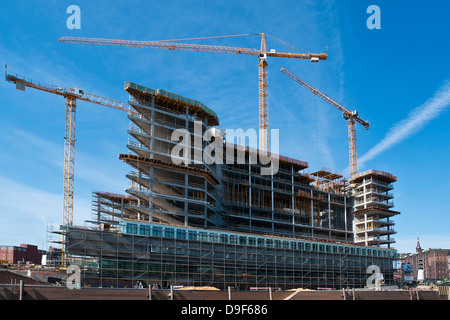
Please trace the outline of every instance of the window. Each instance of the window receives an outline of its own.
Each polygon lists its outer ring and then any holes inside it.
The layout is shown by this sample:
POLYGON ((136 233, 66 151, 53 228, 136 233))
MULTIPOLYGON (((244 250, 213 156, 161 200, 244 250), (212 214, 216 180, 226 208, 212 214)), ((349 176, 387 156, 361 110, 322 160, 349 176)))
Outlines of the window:
POLYGON ((188 234, 189 240, 197 240, 197 232, 193 231, 188 231, 188 234))
POLYGON ((228 235, 224 234, 221 234, 220 237, 220 242, 223 243, 228 243, 228 235))
POLYGON ((181 229, 177 229, 176 236, 177 239, 186 239, 186 231, 181 229))
POLYGON ((174 238, 174 229, 172 228, 167 228, 166 227, 164 236, 168 238, 174 238))
POLYGON ((208 234, 205 232, 199 232, 199 240, 202 241, 207 241, 208 239, 208 234))
POLYGON ((158 237, 158 236, 162 236, 162 227, 160 227, 154 226, 152 231, 152 235, 158 237))
POLYGON ((132 232, 132 225, 131 223, 127 223, 126 226, 126 233, 131 234, 132 232))
POLYGON ((210 236, 211 242, 218 242, 218 235, 214 233, 211 233, 210 236))
POLYGON ((258 238, 257 241, 257 245, 260 246, 265 246, 265 240, 262 238, 258 238))

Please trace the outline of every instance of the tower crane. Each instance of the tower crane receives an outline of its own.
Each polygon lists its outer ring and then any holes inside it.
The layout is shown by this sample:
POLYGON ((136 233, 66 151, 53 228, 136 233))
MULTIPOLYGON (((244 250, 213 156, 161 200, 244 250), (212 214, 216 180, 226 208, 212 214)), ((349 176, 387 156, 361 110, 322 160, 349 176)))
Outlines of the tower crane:
MULTIPOLYGON (((75 147, 75 137, 77 100, 81 100, 124 111, 130 114, 134 113, 127 103, 106 98, 93 94, 85 92, 78 88, 70 88, 44 84, 34 81, 31 79, 15 74, 9 74, 5 71, 6 81, 16 84, 16 89, 24 91, 26 87, 32 88, 54 94, 62 96, 66 99, 65 141, 64 156, 64 171, 63 194, 63 225, 73 225, 74 181, 75 147)), ((64 239, 62 242, 64 249, 64 239)))
MULTIPOLYGON (((269 124, 268 91, 268 68, 267 57, 295 58, 300 59, 308 59, 312 62, 316 62, 327 59, 327 54, 323 53, 318 54, 290 53, 277 52, 274 50, 267 51, 266 40, 266 33, 260 33, 261 39, 261 45, 260 49, 223 46, 218 46, 180 43, 169 42, 168 40, 158 41, 141 41, 94 38, 66 37, 58 38, 61 43, 69 43, 103 45, 132 47, 177 50, 195 51, 221 53, 239 54, 248 55, 255 55, 259 57, 259 62, 258 66, 259 72, 259 149, 263 151, 269 151, 269 143, 268 130, 269 124)), ((183 39, 177 39, 177 41, 186 40, 242 36, 246 36, 251 34, 226 36, 183 39)))
POLYGON ((359 116, 357 111, 351 111, 326 95, 299 78, 295 75, 282 67, 281 72, 285 74, 292 79, 297 82, 310 91, 314 94, 320 97, 341 111, 344 119, 347 120, 348 126, 349 154, 349 158, 350 178, 353 179, 357 173, 357 156, 356 133, 356 122, 364 126, 367 131, 369 129, 370 123, 361 119, 359 116))

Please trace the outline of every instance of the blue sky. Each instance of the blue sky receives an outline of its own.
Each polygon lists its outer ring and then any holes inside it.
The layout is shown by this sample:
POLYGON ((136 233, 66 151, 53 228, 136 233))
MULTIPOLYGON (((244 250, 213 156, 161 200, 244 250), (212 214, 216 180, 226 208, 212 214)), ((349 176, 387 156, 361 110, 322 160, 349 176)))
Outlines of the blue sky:
MULTIPOLYGON (((446 199, 450 190, 449 97, 450 66, 448 41, 450 2, 435 0, 431 4, 421 1, 354 0, 342 1, 114 1, 1 1, 0 6, 0 63, 8 63, 8 70, 48 84, 81 88, 88 92, 123 101, 129 99, 122 86, 126 80, 152 87, 164 89, 201 101, 219 115, 222 128, 258 128, 258 62, 255 56, 67 44, 57 42, 60 36, 93 37, 138 40, 157 40, 258 33, 263 32, 294 45, 296 49, 269 38, 268 48, 288 52, 327 52, 329 58, 316 64, 296 59, 269 58, 269 128, 280 129, 280 154, 309 162, 311 172, 324 166, 345 173, 348 165, 347 126, 340 112, 281 73, 280 69, 284 67, 350 109, 359 111, 360 116, 371 123, 369 131, 357 126, 359 170, 375 169, 390 172, 398 177, 395 187, 395 209, 402 213, 395 218, 397 247, 400 252, 413 252, 418 234, 423 248, 450 248, 450 217, 446 199), (377 4, 381 11, 381 29, 369 30, 366 25, 368 5, 377 4), (72 4, 81 8, 81 29, 68 30, 66 22, 70 15, 65 11, 72 4)), ((62 221, 62 195, 65 106, 62 97, 30 89, 19 91, 6 81, 0 81, 0 244, 33 243, 45 248, 48 222, 56 226, 62 221)), ((126 153, 128 120, 123 112, 79 101, 77 114, 74 224, 83 224, 91 215, 91 193, 98 190, 121 193, 128 185, 125 175, 129 168, 118 159, 118 153, 126 153)), ((190 43, 259 48, 261 38, 254 36, 201 40, 190 43)))

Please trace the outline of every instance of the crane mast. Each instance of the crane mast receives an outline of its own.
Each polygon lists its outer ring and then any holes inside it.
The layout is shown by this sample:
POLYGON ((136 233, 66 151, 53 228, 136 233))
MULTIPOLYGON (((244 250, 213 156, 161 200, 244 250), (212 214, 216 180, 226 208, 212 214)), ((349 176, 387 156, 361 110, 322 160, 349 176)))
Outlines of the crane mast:
MULTIPOLYGON (((307 59, 312 62, 316 62, 327 59, 327 54, 323 53, 318 54, 306 53, 290 53, 276 52, 273 50, 267 51, 266 44, 266 34, 260 32, 261 40, 261 45, 260 49, 235 47, 177 43, 167 41, 141 41, 112 39, 69 37, 60 37, 59 42, 66 43, 86 44, 133 47, 193 51, 236 54, 251 55, 255 55, 259 57, 258 69, 259 71, 259 148, 263 151, 269 151, 269 137, 268 133, 269 123, 268 83, 268 66, 267 57, 274 57, 307 59)), ((220 36, 216 38, 229 37, 234 36, 220 36)), ((181 40, 193 40, 191 39, 178 39, 181 40)))
POLYGON ((263 33, 261 36, 261 48, 259 56, 259 62, 258 66, 259 72, 259 138, 259 149, 263 151, 269 151, 269 138, 268 131, 269 123, 268 96, 268 73, 267 52, 265 39, 265 35, 263 33))
MULTIPOLYGON (((127 103, 106 98, 97 95, 84 92, 77 88, 69 88, 50 85, 40 83, 28 78, 14 74, 9 74, 5 71, 6 81, 16 84, 16 88, 25 92, 25 87, 32 88, 46 92, 62 96, 66 99, 65 139, 64 154, 63 204, 63 215, 62 224, 68 226, 73 225, 74 188, 75 147, 76 137, 75 133, 76 125, 77 100, 81 100, 104 106, 110 107, 130 113, 134 113, 127 103)), ((63 255, 62 262, 65 265, 65 242, 63 233, 62 248, 63 255)))
POLYGON ((75 138, 76 118, 76 98, 72 96, 66 96, 66 111, 65 130, 64 165, 63 198, 63 225, 72 225, 73 221, 74 181, 75 148, 76 136, 75 138))
POLYGON ((285 74, 292 79, 310 91, 314 94, 318 96, 341 111, 344 119, 347 120, 348 128, 349 156, 350 179, 353 179, 357 173, 357 156, 356 133, 356 122, 357 122, 364 126, 366 130, 369 129, 370 123, 361 119, 358 115, 358 111, 351 111, 315 88, 310 85, 289 71, 282 67, 281 72, 285 74))

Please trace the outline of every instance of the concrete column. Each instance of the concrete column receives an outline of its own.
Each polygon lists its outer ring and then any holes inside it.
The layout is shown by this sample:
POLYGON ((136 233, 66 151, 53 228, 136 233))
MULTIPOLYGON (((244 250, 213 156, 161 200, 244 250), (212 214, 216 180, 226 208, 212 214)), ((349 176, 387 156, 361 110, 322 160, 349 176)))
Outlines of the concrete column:
POLYGON ((150 183, 149 188, 150 186, 149 199, 149 221, 152 222, 153 222, 153 167, 150 167, 150 183))
MULTIPOLYGON (((151 120, 152 124, 151 125, 151 139, 150 148, 153 152, 154 150, 154 136, 155 130, 154 126, 155 118, 155 98, 156 97, 152 96, 151 104, 152 108, 151 113, 151 120)), ((152 151, 150 154, 150 158, 153 159, 154 155, 152 151)))
MULTIPOLYGON (((122 197, 121 202, 121 218, 123 218, 124 210, 124 200, 122 197)), ((100 202, 98 205, 98 221, 100 221, 100 202)))
POLYGON ((364 209, 368 208, 367 207, 367 203, 366 190, 366 178, 364 178, 363 183, 363 197, 364 209))
POLYGON ((292 222, 293 226, 292 227, 292 232, 294 236, 295 234, 295 225, 294 227, 295 221, 295 199, 294 194, 295 190, 294 185, 294 170, 292 165, 291 167, 291 190, 292 216, 292 222))
POLYGON ((251 180, 252 182, 251 171, 251 164, 249 164, 249 225, 250 233, 252 230, 252 194, 252 185, 251 180))
POLYGON ((272 219, 272 234, 274 231, 274 191, 273 174, 273 169, 272 171, 271 188, 271 203, 272 219))
POLYGON ((347 242, 347 235, 348 229, 347 222, 348 224, 347 217, 347 198, 348 197, 344 196, 344 214, 345 230, 345 239, 347 242))
POLYGON ((19 300, 23 300, 24 290, 24 280, 20 280, 19 296, 19 300))
POLYGON ((310 200, 311 204, 311 228, 312 226, 311 231, 311 235, 314 236, 314 209, 312 197, 313 197, 313 190, 311 187, 310 191, 311 201, 310 200))
POLYGON ((205 202, 204 213, 204 226, 206 229, 207 225, 207 203, 208 199, 207 192, 207 180, 208 179, 204 178, 204 198, 205 202))
POLYGON ((329 222, 328 220, 329 236, 329 240, 331 237, 331 196, 329 192, 328 195, 328 218, 329 222))
POLYGON ((188 226, 188 174, 185 174, 185 183, 184 188, 185 192, 184 201, 184 214, 185 218, 184 225, 187 226, 188 226))

